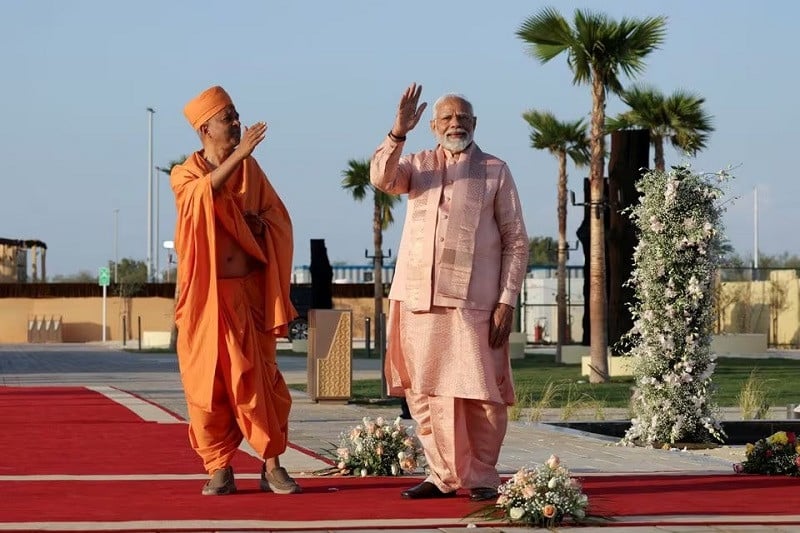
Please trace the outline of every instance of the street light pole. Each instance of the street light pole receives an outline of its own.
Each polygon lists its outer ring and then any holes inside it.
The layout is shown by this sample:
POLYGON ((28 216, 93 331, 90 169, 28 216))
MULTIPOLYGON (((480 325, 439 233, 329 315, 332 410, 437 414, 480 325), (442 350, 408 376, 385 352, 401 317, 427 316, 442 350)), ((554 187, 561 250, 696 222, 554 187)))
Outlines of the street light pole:
MULTIPOLYGON (((754 237, 753 254, 753 264, 754 270, 758 270, 759 266, 759 241, 758 218, 758 191, 757 186, 754 189, 754 202, 753 207, 754 211, 753 220, 753 233, 754 237)), ((753 272, 755 277, 758 272, 753 272)), ((754 280, 758 278, 753 277, 754 280)))
POLYGON ((153 117, 155 110, 151 107, 147 107, 148 117, 148 185, 147 189, 148 193, 147 198, 147 254, 146 258, 148 283, 153 280, 153 204, 152 200, 153 188, 153 117))
POLYGON ((114 216, 114 283, 118 285, 118 261, 119 263, 118 254, 118 219, 119 209, 117 208, 113 210, 114 216))
MULTIPOLYGON (((159 235, 159 219, 160 209, 159 190, 161 186, 160 176, 156 174, 155 184, 156 190, 156 199, 155 203, 156 207, 155 213, 156 227, 156 237, 155 241, 156 251, 156 262, 158 273, 160 271, 159 250, 162 244, 159 235)), ((158 166, 155 166, 155 170, 168 176, 170 175, 170 169, 158 166)), ((167 269, 170 268, 168 262, 167 269)))
POLYGON ((161 245, 160 240, 160 229, 159 225, 160 215, 160 185, 161 181, 158 175, 154 175, 154 185, 155 195, 154 203, 155 207, 154 212, 154 242, 155 268, 155 280, 159 282, 161 281, 160 261, 160 249, 161 245))

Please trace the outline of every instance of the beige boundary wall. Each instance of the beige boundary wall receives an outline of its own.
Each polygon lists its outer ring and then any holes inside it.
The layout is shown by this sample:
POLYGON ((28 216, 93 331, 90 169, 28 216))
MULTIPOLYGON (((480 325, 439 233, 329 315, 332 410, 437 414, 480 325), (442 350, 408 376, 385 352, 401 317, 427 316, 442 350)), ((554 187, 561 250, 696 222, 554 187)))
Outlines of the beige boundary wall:
MULTIPOLYGON (((90 342, 102 340, 102 297, 88 297, 86 298, 0 298, 0 343, 27 343, 28 320, 36 317, 48 320, 52 317, 62 317, 62 342, 90 342)), ((133 321, 127 320, 128 339, 138 338, 138 317, 141 317, 141 330, 171 330, 173 300, 169 298, 132 298, 128 300, 117 297, 108 297, 106 301, 106 340, 119 341, 123 339, 122 332, 123 315, 133 317, 133 321)))
MULTIPOLYGON (((35 318, 48 320, 53 317, 62 319, 62 342, 93 342, 102 340, 102 297, 87 297, 80 298, 0 298, 0 343, 26 343, 28 336, 27 330, 29 320, 35 318)), ((144 345, 148 344, 148 339, 163 336, 163 332, 169 332, 172 326, 173 302, 171 298, 150 297, 125 299, 114 296, 106 299, 106 341, 119 341, 123 339, 122 331, 123 317, 132 317, 132 321, 126 319, 127 340, 139 339, 138 321, 140 316, 144 345)), ((333 298, 335 309, 351 309, 353 318, 353 334, 357 339, 364 336, 365 317, 372 318, 374 311, 374 298, 333 298)), ((388 300, 384 300, 384 312, 388 314, 388 300)), ((155 345, 161 342, 151 341, 155 345)))
MULTIPOLYGON (((768 281, 743 282, 723 282, 719 297, 720 307, 716 326, 724 334, 756 334, 754 341, 760 345, 764 337, 771 346, 800 346, 800 281, 793 271, 773 271, 768 281)), ((0 298, 0 343, 27 343, 28 320, 35 318, 47 320, 61 317, 63 321, 62 341, 67 342, 89 342, 102 340, 102 298, 98 297, 70 298, 0 298)), ((122 340, 122 322, 124 316, 133 318, 127 321, 127 339, 138 339, 138 318, 141 317, 141 332, 163 332, 171 330, 173 298, 151 297, 135 297, 126 300, 116 296, 109 296, 107 300, 106 339, 112 341, 122 340)), ((364 338, 365 317, 374 321, 374 299, 370 297, 333 297, 333 309, 352 310, 353 334, 355 338, 364 338)), ((579 363, 585 347, 565 347, 564 362, 579 363)), ((384 299, 384 313, 388 314, 389 299, 384 299)), ((760 353, 753 349, 745 353, 760 353)), ((729 351, 720 346, 720 352, 729 351)))

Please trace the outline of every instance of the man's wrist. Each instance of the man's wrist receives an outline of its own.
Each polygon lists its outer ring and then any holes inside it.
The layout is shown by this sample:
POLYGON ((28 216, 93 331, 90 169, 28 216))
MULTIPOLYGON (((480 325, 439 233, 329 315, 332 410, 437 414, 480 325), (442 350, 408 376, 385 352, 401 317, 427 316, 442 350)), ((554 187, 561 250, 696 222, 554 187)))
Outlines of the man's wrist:
POLYGON ((397 142, 402 142, 406 140, 406 135, 396 135, 391 129, 388 134, 389 138, 394 141, 397 142))

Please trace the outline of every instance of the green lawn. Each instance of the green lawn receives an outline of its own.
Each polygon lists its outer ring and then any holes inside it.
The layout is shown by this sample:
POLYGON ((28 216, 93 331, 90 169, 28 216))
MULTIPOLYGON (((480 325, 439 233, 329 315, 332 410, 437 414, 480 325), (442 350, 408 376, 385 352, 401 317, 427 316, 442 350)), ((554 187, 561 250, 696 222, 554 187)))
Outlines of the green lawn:
MULTIPOLYGON (((539 400, 547 387, 551 386, 555 393, 548 405, 559 408, 582 397, 602 403, 606 408, 627 407, 634 380, 629 377, 613 378, 609 384, 590 384, 585 377, 579 376, 581 365, 564 365, 555 363, 553 355, 535 354, 511 361, 516 390, 534 401, 539 400)), ((773 406, 782 406, 791 403, 800 403, 800 361, 776 358, 755 360, 755 359, 720 357, 713 381, 719 386, 715 398, 720 407, 734 407, 739 405, 737 397, 754 368, 759 378, 765 381, 768 403, 773 406)), ((353 400, 358 402, 380 397, 380 380, 355 380, 352 385, 353 400)))
MULTIPOLYGON (((554 355, 540 354, 529 354, 523 359, 512 359, 513 375, 517 392, 534 402, 538 401, 549 386, 554 394, 548 406, 559 408, 582 397, 601 403, 607 408, 627 407, 634 379, 627 377, 613 378, 609 384, 589 384, 585 377, 579 376, 580 365, 566 365, 554 363, 554 355)), ((737 397, 754 368, 767 389, 767 402, 772 406, 784 406, 791 403, 800 403, 800 360, 783 359, 779 358, 758 359, 720 357, 713 379, 718 387, 715 398, 720 407, 734 407, 739 405, 737 397)), ((352 397, 354 402, 366 402, 380 398, 380 379, 370 380, 355 380, 352 384, 352 397)), ((306 357, 306 353, 299 353, 281 349, 278 354, 282 356, 306 357)), ((353 358, 367 358, 366 349, 353 349, 353 358)), ((168 350, 157 349, 129 350, 141 353, 167 353, 168 350)), ((371 359, 378 359, 378 353, 374 349, 369 353, 371 359)), ((305 390, 305 385, 291 385, 298 390, 305 390)))

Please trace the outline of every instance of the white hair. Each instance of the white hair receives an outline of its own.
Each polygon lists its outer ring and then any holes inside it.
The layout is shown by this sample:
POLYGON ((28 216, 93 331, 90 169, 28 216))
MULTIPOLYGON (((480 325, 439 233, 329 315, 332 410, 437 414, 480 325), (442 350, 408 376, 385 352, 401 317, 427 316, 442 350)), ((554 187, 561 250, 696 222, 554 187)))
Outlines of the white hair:
POLYGON ((457 99, 462 101, 469 106, 470 113, 474 115, 474 111, 472 103, 462 94, 456 93, 446 93, 440 97, 434 102, 433 107, 433 114, 432 118, 435 119, 437 118, 438 110, 441 104, 448 100, 457 99))

